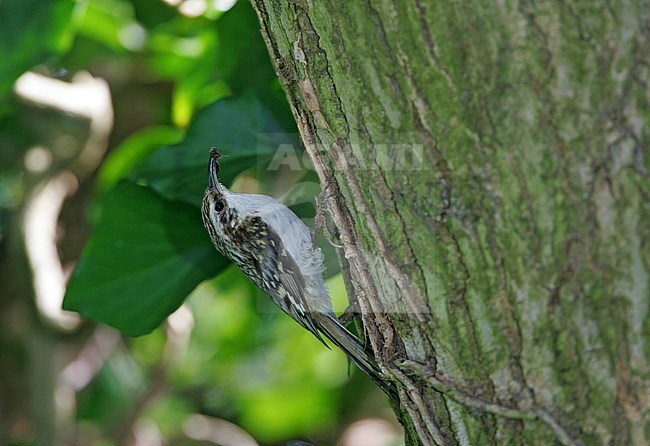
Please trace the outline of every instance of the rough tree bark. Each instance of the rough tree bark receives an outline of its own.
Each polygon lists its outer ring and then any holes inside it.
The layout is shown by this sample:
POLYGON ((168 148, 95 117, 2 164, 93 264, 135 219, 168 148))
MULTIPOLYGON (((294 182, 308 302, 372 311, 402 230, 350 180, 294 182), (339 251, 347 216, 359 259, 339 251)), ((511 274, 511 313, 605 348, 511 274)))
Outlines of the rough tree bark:
POLYGON ((290 102, 304 142, 320 174, 328 206, 339 230, 365 325, 379 361, 400 388, 398 415, 405 424, 408 444, 617 444, 650 444, 650 316, 650 194, 648 140, 650 53, 650 5, 641 1, 559 1, 448 2, 419 0, 342 2, 253 0, 267 44, 290 102))

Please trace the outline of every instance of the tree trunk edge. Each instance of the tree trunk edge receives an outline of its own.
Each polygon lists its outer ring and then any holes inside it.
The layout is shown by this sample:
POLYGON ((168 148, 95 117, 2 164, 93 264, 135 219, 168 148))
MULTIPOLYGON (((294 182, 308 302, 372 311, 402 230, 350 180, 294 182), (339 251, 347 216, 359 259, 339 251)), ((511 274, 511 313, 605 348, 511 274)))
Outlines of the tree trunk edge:
MULTIPOLYGON (((359 251, 357 237, 351 215, 340 198, 342 194, 332 173, 331 165, 344 158, 341 148, 335 141, 329 153, 319 148, 312 126, 316 120, 321 126, 328 127, 322 120, 316 94, 308 78, 303 79, 298 83, 302 98, 288 86, 294 78, 285 58, 280 57, 269 32, 266 6, 261 2, 250 0, 260 21, 262 35, 269 51, 274 66, 287 96, 303 142, 321 182, 324 186, 324 202, 338 230, 352 280, 347 285, 349 295, 357 296, 362 316, 363 327, 374 351, 379 352, 384 339, 396 337, 390 324, 385 319, 378 321, 372 318, 373 313, 380 313, 381 309, 376 308, 381 301, 372 282, 365 256, 359 251), (384 330, 381 335, 378 325, 384 330)), ((405 441, 408 446, 414 446, 434 444, 445 444, 442 435, 438 436, 439 441, 435 443, 430 440, 427 431, 433 427, 430 419, 425 419, 427 412, 426 406, 421 400, 420 392, 405 374, 396 369, 402 380, 409 385, 400 393, 403 401, 407 397, 409 402, 403 406, 394 401, 389 401, 397 417, 404 427, 405 441), (411 391, 415 394, 408 398, 411 391)), ((376 357, 386 369, 386 364, 382 357, 376 357)))

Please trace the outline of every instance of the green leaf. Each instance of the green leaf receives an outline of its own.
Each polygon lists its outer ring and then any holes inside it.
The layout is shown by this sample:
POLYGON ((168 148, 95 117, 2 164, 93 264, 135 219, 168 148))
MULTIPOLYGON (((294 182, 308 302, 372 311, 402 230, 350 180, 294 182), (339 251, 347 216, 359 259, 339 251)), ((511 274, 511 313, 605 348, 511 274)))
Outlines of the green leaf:
POLYGON ((86 318, 112 326, 129 335, 136 336, 148 333, 156 327, 171 313, 178 308, 189 293, 202 281, 215 275, 228 265, 228 261, 219 255, 213 247, 202 225, 199 209, 183 203, 168 201, 146 188, 122 180, 106 197, 101 219, 79 262, 69 285, 63 305, 64 309, 80 312, 86 318))
POLYGON ((50 61, 52 57, 65 51, 70 47, 77 27, 72 23, 75 10, 82 10, 84 6, 69 0, 1 0, 0 5, 0 57, 2 61, 0 65, 0 99, 10 92, 13 82, 22 74, 37 64, 50 61))
POLYGON ((196 205, 201 202, 207 184, 209 149, 213 146, 220 148, 224 156, 220 172, 220 178, 224 184, 229 184, 241 172, 269 159, 281 144, 290 144, 298 149, 299 145, 296 133, 288 133, 277 121, 272 113, 253 95, 245 95, 241 97, 220 99, 198 112, 191 124, 185 139, 181 143, 164 147, 155 152, 136 168, 132 178, 139 182, 144 182, 165 197, 174 200, 180 200, 196 205))
POLYGON ((113 187, 121 180, 129 176, 133 168, 162 145, 176 142, 182 139, 182 132, 174 127, 164 126, 150 126, 141 131, 130 136, 126 139, 114 150, 109 155, 102 164, 97 180, 99 189, 103 191, 107 191, 113 187))
POLYGON ((217 26, 220 42, 217 55, 218 61, 217 69, 224 78, 235 94, 240 94, 252 88, 258 88, 261 93, 268 91, 271 84, 277 77, 269 57, 267 48, 259 30, 259 20, 250 2, 239 1, 217 21, 217 26), (255 60, 255 68, 251 69, 250 60, 255 60))

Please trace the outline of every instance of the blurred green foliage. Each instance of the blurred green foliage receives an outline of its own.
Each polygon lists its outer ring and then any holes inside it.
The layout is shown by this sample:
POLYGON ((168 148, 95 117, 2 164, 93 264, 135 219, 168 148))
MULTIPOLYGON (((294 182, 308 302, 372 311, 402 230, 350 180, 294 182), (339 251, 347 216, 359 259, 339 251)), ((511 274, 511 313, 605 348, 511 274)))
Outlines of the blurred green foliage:
MULTIPOLYGON (((222 177, 227 184, 237 182, 277 196, 285 195, 305 216, 313 215, 312 198, 318 190, 314 172, 261 171, 280 144, 298 145, 295 126, 259 32, 258 20, 248 2, 240 2, 226 12, 217 10, 218 2, 207 2, 199 14, 182 14, 167 2, 150 0, 0 0, 0 193, 0 209, 4 217, 19 208, 23 197, 22 153, 36 141, 21 122, 24 113, 11 95, 12 84, 27 69, 64 79, 83 69, 108 80, 113 95, 116 123, 107 157, 98 170, 95 197, 86 209, 94 229, 70 282, 64 307, 116 328, 125 334, 146 336, 121 339, 92 380, 77 393, 76 431, 83 444, 118 444, 122 439, 119 427, 146 420, 153 422, 169 444, 180 444, 184 425, 190 415, 199 413, 234 422, 263 443, 272 444, 303 436, 331 443, 351 417, 385 412, 384 399, 364 375, 348 368, 346 357, 340 351, 329 351, 276 308, 240 273, 215 252, 202 226, 199 205, 207 180, 207 159, 210 146, 223 147, 222 177), (187 305, 162 324, 185 301, 187 305)), ((328 280, 337 309, 344 310, 346 298, 339 274, 328 280)), ((336 258, 327 245, 329 277, 335 273, 336 258)), ((3 217, 0 238, 8 231, 3 217)))
POLYGON ((0 16, 3 20, 0 29, 0 55, 2 62, 0 66, 0 99, 6 97, 11 90, 14 81, 23 73, 39 63, 55 60, 55 56, 64 52, 70 48, 76 28, 75 17, 75 10, 81 6, 71 1, 17 0, 3 0, 0 4, 0 16))

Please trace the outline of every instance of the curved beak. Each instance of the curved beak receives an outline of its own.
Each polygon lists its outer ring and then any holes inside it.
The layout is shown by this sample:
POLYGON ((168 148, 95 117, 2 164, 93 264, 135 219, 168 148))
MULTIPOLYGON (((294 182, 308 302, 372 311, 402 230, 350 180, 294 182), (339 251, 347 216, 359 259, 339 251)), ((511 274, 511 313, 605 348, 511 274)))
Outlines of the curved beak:
POLYGON ((218 149, 212 147, 210 153, 209 167, 208 184, 210 188, 216 188, 219 183, 218 179, 219 167, 218 159, 222 157, 222 156, 218 149))

